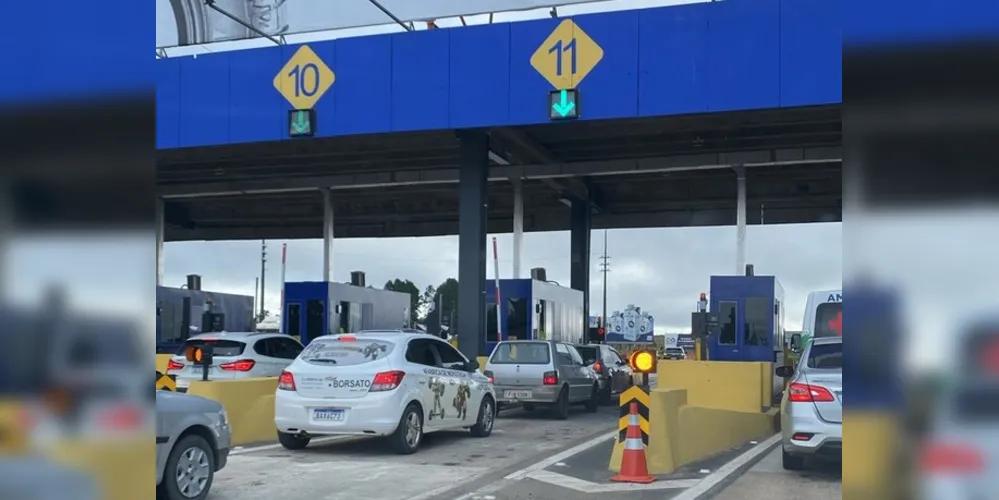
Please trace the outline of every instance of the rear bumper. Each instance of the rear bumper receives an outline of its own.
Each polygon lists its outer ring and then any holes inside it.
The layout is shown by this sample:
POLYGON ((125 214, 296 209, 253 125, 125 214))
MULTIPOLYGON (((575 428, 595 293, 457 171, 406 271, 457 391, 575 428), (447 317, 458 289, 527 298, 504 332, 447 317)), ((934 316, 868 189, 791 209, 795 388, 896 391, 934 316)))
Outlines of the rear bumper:
POLYGON ((784 450, 790 454, 796 455, 815 456, 824 458, 837 459, 842 458, 842 424, 824 421, 818 415, 813 403, 789 403, 781 417, 782 443, 784 450), (806 434, 807 439, 792 439, 797 435, 806 434))
POLYGON ((297 392, 278 390, 275 399, 275 424, 278 431, 295 434, 303 432, 312 435, 358 435, 383 436, 392 434, 398 426, 403 409, 412 398, 404 391, 392 391, 380 397, 368 397, 352 399, 319 399, 302 397, 297 392), (317 408, 336 408, 345 410, 344 420, 339 422, 317 421, 313 420, 313 410, 317 408))
POLYGON ((525 403, 532 404, 554 404, 558 397, 560 386, 513 386, 495 385, 495 390, 498 403, 503 404, 525 403), (507 397, 507 391, 531 391, 531 398, 515 398, 507 397))

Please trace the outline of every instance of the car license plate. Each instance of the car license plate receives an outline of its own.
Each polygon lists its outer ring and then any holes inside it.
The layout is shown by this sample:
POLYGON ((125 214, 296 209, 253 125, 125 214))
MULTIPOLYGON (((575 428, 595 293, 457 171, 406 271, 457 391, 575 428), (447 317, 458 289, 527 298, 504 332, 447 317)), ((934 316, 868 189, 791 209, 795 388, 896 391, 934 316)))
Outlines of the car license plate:
POLYGON ((532 396, 532 391, 513 391, 509 390, 504 393, 505 398, 515 400, 530 399, 532 396))
POLYGON ((334 422, 340 422, 344 420, 345 411, 343 409, 327 408, 313 410, 313 418, 315 421, 334 422))

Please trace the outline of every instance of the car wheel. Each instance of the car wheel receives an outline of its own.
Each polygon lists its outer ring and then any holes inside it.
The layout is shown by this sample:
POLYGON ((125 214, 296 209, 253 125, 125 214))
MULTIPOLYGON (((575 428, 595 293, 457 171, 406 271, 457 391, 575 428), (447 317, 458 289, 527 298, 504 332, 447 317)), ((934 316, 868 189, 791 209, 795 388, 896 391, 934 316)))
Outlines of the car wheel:
POLYGON ((782 448, 782 466, 784 470, 793 471, 800 471, 805 469, 805 462, 803 457, 792 455, 782 448))
POLYGON ((470 430, 472 436, 481 438, 488 437, 492 431, 495 419, 496 412, 494 408, 494 402, 492 398, 487 395, 483 399, 480 405, 479 411, 476 423, 470 430))
POLYGON ((303 435, 297 434, 286 433, 278 431, 278 438, 279 442, 285 449, 292 450, 300 450, 306 448, 311 441, 311 437, 303 435))
POLYGON ((592 389, 590 398, 586 401, 585 406, 586 411, 590 413, 597 412, 599 407, 600 401, 600 391, 598 385, 594 384, 592 389))
POLYGON ((564 420, 568 418, 569 412, 569 400, 567 388, 563 387, 559 394, 558 398, 552 409, 554 418, 560 420, 564 420))
POLYGON ((196 435, 188 435, 181 439, 173 448, 168 458, 162 484, 168 500, 202 500, 206 498, 209 492, 213 481, 215 466, 214 450, 204 438, 196 435))
POLYGON ((415 403, 410 403, 403 412, 400 422, 395 431, 389 438, 390 443, 396 452, 400 454, 411 454, 417 451, 422 441, 423 433, 423 418, 421 410, 415 403))

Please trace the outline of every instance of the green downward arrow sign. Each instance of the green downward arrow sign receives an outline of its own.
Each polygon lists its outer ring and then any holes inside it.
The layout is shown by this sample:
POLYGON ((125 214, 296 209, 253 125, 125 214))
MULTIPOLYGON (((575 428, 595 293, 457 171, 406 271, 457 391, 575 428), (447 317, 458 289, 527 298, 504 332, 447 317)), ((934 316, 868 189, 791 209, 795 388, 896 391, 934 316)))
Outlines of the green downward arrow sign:
POLYGON ((291 123, 291 126, 294 133, 299 134, 305 134, 310 132, 311 125, 309 120, 308 111, 300 111, 295 111, 295 115, 291 123))
POLYGON ((565 117, 573 111, 575 107, 575 103, 568 100, 568 92, 564 88, 560 93, 560 100, 552 105, 552 109, 561 117, 565 117))

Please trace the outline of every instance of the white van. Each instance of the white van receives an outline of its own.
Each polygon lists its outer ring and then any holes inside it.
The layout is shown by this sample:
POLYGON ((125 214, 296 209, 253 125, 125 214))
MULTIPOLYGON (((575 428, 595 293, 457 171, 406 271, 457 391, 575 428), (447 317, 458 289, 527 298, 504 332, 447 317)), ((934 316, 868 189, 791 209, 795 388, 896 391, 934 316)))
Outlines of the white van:
POLYGON ((812 338, 817 338, 835 336, 842 336, 842 290, 832 290, 811 292, 807 299, 802 326, 801 346, 802 350, 812 338))

